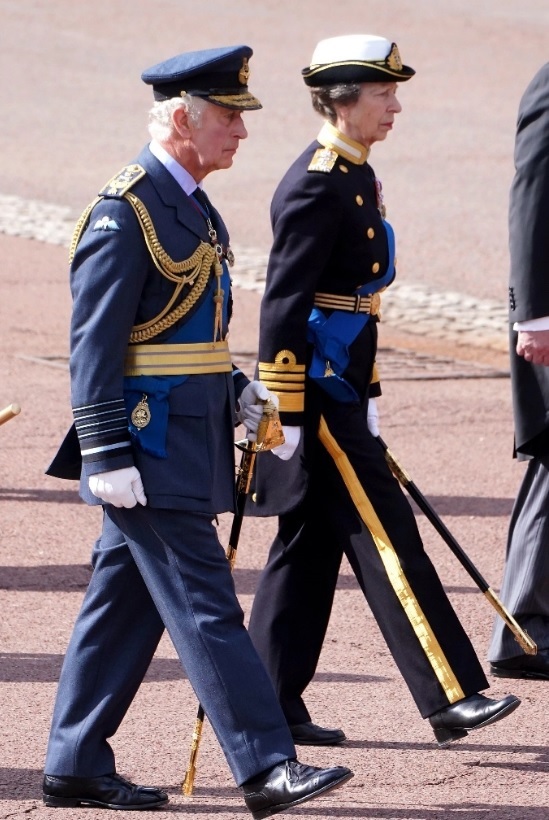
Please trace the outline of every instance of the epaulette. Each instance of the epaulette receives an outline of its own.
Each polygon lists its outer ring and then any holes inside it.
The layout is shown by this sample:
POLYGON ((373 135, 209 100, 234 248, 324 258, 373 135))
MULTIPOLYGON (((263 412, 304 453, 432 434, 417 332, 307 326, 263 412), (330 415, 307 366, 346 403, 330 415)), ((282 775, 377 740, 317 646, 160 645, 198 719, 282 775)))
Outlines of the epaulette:
POLYGON ((140 179, 147 173, 144 168, 138 164, 132 164, 125 167, 109 180, 109 181, 99 193, 99 196, 121 197, 140 179))
POLYGON ((328 148, 320 148, 316 150, 308 167, 308 171, 313 171, 325 173, 330 173, 332 170, 337 160, 338 156, 337 152, 328 148))

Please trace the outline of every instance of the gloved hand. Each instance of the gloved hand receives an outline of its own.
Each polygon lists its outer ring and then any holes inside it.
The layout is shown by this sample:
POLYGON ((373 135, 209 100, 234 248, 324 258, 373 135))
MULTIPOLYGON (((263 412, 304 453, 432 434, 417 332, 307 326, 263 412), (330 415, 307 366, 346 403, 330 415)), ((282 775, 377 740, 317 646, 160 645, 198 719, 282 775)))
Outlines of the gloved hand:
POLYGON ((368 404, 367 419, 367 425, 370 432, 374 437, 378 437, 380 435, 379 426, 379 416, 376 399, 374 398, 369 398, 368 404))
POLYGON ((147 502, 140 473, 136 467, 127 467, 120 469, 99 473, 89 477, 88 484, 92 494, 105 502, 117 507, 132 508, 138 503, 145 506, 147 502))
POLYGON ((302 428, 299 426, 283 426, 283 433, 285 438, 285 442, 277 447, 273 448, 271 452, 285 462, 290 459, 296 450, 300 440, 302 428))
POLYGON ((243 390, 237 403, 236 418, 246 427, 247 433, 247 437, 249 441, 256 441, 257 435, 257 429, 263 413, 263 402, 270 399, 278 409, 279 403, 278 397, 270 392, 265 385, 258 381, 251 381, 243 390))

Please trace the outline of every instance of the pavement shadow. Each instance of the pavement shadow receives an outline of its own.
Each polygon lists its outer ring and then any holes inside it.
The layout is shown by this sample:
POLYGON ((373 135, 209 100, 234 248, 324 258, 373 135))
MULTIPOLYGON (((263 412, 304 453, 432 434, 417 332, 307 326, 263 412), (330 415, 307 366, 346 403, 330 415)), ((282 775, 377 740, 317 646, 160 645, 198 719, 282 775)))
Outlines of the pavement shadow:
MULTIPOLYGON (((20 653, 8 653, 0 652, 0 683, 20 683, 24 682, 49 683, 58 681, 64 656, 60 654, 20 653)), ((170 658, 154 658, 145 677, 144 682, 162 682, 187 678, 178 660, 170 658)))
MULTIPOLYGON (((466 496, 428 496, 427 500, 439 515, 485 517, 505 517, 510 516, 515 498, 466 496)), ((412 506, 417 514, 421 512, 415 503, 411 500, 412 506)))
POLYGON ((16 488, 0 487, 0 500, 25 501, 56 503, 62 504, 67 503, 82 503, 77 490, 52 490, 32 488, 16 488))
MULTIPOLYGON (((261 571, 260 569, 240 568, 236 566, 233 572, 237 593, 244 595, 253 595, 256 591, 261 571)), ((345 574, 341 573, 338 578, 337 589, 359 589, 359 586, 354 575, 349 573, 345 574)))
POLYGON ((0 566, 0 590, 37 591, 59 592, 86 589, 91 576, 91 566, 86 564, 49 565, 21 566, 0 566))
MULTIPOLYGON (((57 682, 61 669, 63 658, 63 654, 29 653, 10 653, 0 652, 0 683, 41 682, 57 682)), ((154 657, 143 682, 161 682, 188 679, 177 658, 158 658, 154 657)), ((392 679, 387 677, 363 674, 330 672, 320 672, 315 675, 314 682, 367 683, 381 683, 392 679)))

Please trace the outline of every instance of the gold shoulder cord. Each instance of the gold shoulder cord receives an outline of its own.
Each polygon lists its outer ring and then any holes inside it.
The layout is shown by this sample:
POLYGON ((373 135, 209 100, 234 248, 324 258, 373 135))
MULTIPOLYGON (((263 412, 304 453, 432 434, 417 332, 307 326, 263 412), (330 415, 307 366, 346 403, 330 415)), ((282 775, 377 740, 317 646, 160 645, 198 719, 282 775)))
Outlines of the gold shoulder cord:
MULTIPOLYGON (((175 284, 174 293, 166 306, 157 316, 145 323, 134 326, 130 335, 130 343, 143 342, 154 337, 170 327, 182 318, 193 306, 204 292, 217 259, 216 248, 205 242, 201 242, 189 258, 176 262, 169 256, 160 243, 149 214, 142 201, 132 193, 126 192, 123 197, 128 200, 137 216, 144 236, 145 242, 155 265, 162 275, 175 284), (192 285, 190 292, 175 309, 171 309, 185 285, 192 285)), ((94 207, 103 197, 99 196, 90 203, 82 214, 76 225, 71 242, 68 260, 72 263, 76 249, 94 207)))

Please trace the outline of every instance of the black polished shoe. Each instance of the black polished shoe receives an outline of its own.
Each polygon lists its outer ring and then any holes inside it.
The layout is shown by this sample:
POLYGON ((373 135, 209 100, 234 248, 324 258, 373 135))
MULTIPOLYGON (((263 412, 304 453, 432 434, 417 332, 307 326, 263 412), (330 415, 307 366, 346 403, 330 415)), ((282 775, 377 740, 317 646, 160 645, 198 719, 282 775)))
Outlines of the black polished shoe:
POLYGON ((309 721, 304 723, 289 726, 290 731, 295 744, 300 745, 316 745, 320 746, 327 745, 336 745, 346 740, 346 736, 341 729, 329 729, 321 727, 309 721))
POLYGON ((165 805, 168 801, 168 794, 161 789, 136 785, 117 774, 113 774, 90 778, 63 776, 45 775, 43 783, 43 801, 46 806, 53 807, 65 807, 92 806, 102 808, 124 810, 146 810, 165 805))
POLYGON ((528 655, 524 654, 500 661, 490 663, 490 671, 494 676, 504 678, 524 678, 549 680, 549 649, 538 650, 537 655, 528 655))
POLYGON ((296 760, 286 760, 262 775, 245 783, 242 787, 247 807, 252 813, 254 820, 261 820, 274 814, 281 812, 324 793, 341 785, 353 776, 353 772, 345 767, 335 767, 324 769, 305 765, 296 760))
POLYGON ((513 695, 509 695, 498 701, 488 698, 480 694, 474 694, 444 708, 429 717, 430 722, 439 746, 444 746, 453 741, 466 737, 469 731, 480 728, 501 720, 515 710, 520 705, 520 699, 513 695))

